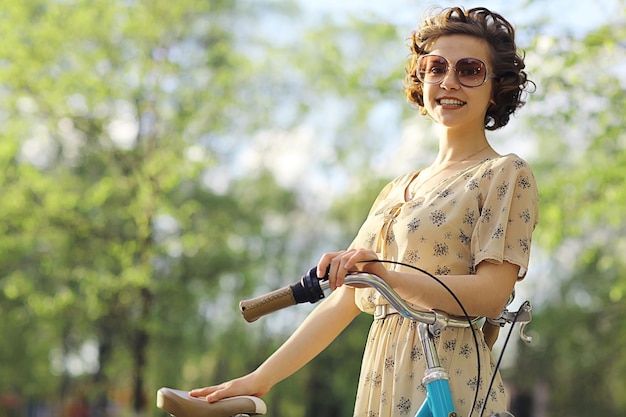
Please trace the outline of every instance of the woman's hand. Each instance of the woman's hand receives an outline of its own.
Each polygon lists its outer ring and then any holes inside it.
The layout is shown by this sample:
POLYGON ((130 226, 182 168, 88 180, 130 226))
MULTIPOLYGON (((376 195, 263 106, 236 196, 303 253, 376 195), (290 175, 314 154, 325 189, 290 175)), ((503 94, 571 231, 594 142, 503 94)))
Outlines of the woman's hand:
POLYGON ((208 402, 215 402, 222 399, 242 395, 247 395, 261 397, 267 393, 272 388, 269 385, 262 383, 258 377, 253 373, 247 375, 218 385, 201 388, 197 388, 190 391, 189 395, 193 397, 205 397, 208 402))
POLYGON ((365 262, 368 261, 374 261, 378 260, 377 254, 373 251, 369 249, 351 249, 343 251, 323 253, 317 266, 317 273, 319 277, 323 276, 328 268, 329 273, 328 276, 330 289, 333 291, 343 285, 348 272, 366 272, 376 275, 385 280, 387 272, 382 263, 378 262, 365 262))

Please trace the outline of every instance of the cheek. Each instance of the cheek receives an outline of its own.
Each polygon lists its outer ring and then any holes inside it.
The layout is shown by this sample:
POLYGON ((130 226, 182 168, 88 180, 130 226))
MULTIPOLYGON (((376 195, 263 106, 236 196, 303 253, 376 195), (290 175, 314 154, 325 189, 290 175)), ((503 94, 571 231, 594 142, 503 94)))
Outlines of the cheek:
POLYGON ((436 90, 434 89, 435 85, 425 84, 423 87, 423 98, 425 106, 429 106, 430 103, 433 103, 436 95, 436 90))
POLYGON ((423 89, 423 96, 422 94, 423 101, 423 105, 421 109, 421 114, 425 116, 429 116, 436 119, 436 104, 435 100, 436 94, 435 90, 432 85, 425 85, 423 89))
POLYGON ((496 105, 492 92, 488 92, 490 93, 486 95, 485 98, 486 106, 485 104, 486 109, 494 105, 496 105))
POLYGON ((491 82, 490 85, 488 96, 489 98, 488 100, 490 105, 494 105, 496 104, 495 99, 495 90, 491 82))

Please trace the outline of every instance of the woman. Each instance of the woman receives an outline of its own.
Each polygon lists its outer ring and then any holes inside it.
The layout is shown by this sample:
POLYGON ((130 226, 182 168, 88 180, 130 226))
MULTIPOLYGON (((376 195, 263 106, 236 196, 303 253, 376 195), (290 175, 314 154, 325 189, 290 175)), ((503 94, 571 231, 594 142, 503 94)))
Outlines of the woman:
MULTIPOLYGON (((387 263, 363 262, 378 259, 415 265, 435 274, 455 293, 471 316, 496 317, 501 312, 516 283, 525 276, 528 265, 531 236, 537 221, 537 189, 531 169, 525 161, 513 154, 501 156, 489 145, 485 132, 505 126, 511 114, 523 104, 521 96, 528 84, 522 57, 517 53, 512 26, 503 17, 484 8, 470 9, 452 8, 436 11, 426 18, 412 37, 405 87, 408 99, 442 127, 438 155, 429 167, 396 178, 381 191, 350 249, 323 254, 317 266, 319 271, 329 270, 330 287, 335 291, 315 309, 284 345, 252 373, 224 384, 191 391, 193 396, 206 396, 208 401, 244 394, 262 396, 275 384, 293 373, 317 355, 362 311, 375 315, 365 349, 354 414, 359 417, 414 415, 426 396, 420 381, 424 368, 423 355, 414 324, 393 311, 385 311, 383 298, 372 289, 362 289, 343 285, 347 271, 364 271, 378 275, 416 308, 426 310, 438 309, 458 316, 463 312, 443 287, 427 276, 409 268, 387 263)), ((450 374, 450 383, 458 415, 469 415, 477 387, 479 391, 477 410, 488 397, 487 415, 506 408, 503 383, 498 375, 491 392, 485 393, 494 364, 491 353, 480 332, 481 381, 476 380, 476 354, 471 329, 447 328, 436 341, 442 365, 450 374)))

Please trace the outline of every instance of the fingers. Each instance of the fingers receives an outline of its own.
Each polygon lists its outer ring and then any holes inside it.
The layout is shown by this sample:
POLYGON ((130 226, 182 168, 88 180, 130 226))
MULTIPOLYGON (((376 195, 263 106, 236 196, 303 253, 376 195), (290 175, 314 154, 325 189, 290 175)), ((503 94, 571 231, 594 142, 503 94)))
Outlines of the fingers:
POLYGON ((329 252, 322 255, 318 263, 317 270, 318 277, 325 276, 327 271, 327 276, 329 283, 329 287, 333 291, 343 284, 347 271, 343 266, 342 261, 350 251, 338 251, 336 252, 329 252))
POLYGON ((200 398, 204 397, 209 402, 215 402, 225 398, 244 395, 248 395, 260 397, 264 395, 270 390, 271 386, 258 377, 254 372, 247 375, 218 385, 194 389, 189 392, 189 396, 200 398))
POLYGON ((346 251, 339 251, 337 252, 331 252, 325 253, 321 256, 317 266, 317 274, 320 278, 325 276, 327 272, 330 273, 331 264, 334 259, 339 256, 346 251))
POLYGON ((214 402, 226 397, 228 396, 219 394, 224 392, 224 388, 221 386, 209 386, 211 387, 198 388, 194 389, 189 392, 189 395, 193 397, 206 397, 208 402, 214 402))
POLYGON ((239 395, 245 395, 240 393, 233 391, 228 384, 222 384, 222 385, 199 388, 194 389, 189 392, 189 396, 201 398, 203 397, 209 402, 215 402, 220 400, 226 398, 239 395))
POLYGON ((332 252, 324 253, 321 257, 318 263, 317 268, 317 276, 321 278, 326 276, 329 281, 329 285, 331 290, 335 290, 337 288, 336 284, 336 280, 338 268, 338 262, 342 254, 346 251, 340 251, 336 252, 332 252))
POLYGON ((319 277, 323 276, 328 269, 329 289, 334 290, 343 285, 347 273, 361 270, 363 261, 377 259, 376 253, 368 249, 352 249, 344 251, 332 252, 323 254, 317 266, 319 277))

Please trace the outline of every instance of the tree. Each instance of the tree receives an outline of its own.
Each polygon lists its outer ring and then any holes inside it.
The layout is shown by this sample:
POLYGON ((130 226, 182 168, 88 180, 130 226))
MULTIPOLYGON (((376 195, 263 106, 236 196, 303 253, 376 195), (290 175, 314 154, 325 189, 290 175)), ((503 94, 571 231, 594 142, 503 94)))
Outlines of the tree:
POLYGON ((204 170, 221 162, 220 150, 227 130, 238 131, 237 119, 227 116, 241 106, 239 91, 251 69, 245 58, 232 50, 233 36, 228 20, 237 14, 236 2, 164 2, 85 1, 67 2, 36 1, 2 6, 3 64, 0 72, 5 100, 2 111, 5 116, 1 155, 4 168, 1 185, 8 205, 1 213, 4 230, 0 251, 2 311, 11 321, 2 325, 2 334, 15 335, 22 343, 3 348, 3 358, 24 366, 0 372, 1 388, 18 387, 25 396, 43 398, 56 391, 62 399, 79 383, 93 385, 92 400, 120 395, 130 398, 136 412, 145 411, 156 381, 145 382, 150 370, 179 346, 180 355, 161 372, 153 371, 154 378, 179 376, 193 342, 201 337, 192 332, 206 322, 198 313, 198 306, 217 295, 219 281, 227 274, 238 292, 250 285, 270 237, 258 238, 268 216, 293 207, 292 194, 275 186, 271 177, 263 176, 232 186, 240 191, 223 196, 206 186, 216 180, 204 176, 204 170), (82 350, 93 342, 98 353, 92 358, 81 357, 82 350), (61 378, 52 380, 48 375, 51 365, 61 378), (167 350, 156 344, 168 340, 167 350), (55 359, 50 366, 48 356, 52 353, 55 359), (94 373, 89 381, 83 374, 94 373))
MULTIPOLYGON (((305 21, 292 2, 180 1, 36 1, 0 4, 0 87, 2 123, 0 189, 3 205, 0 215, 0 295, 0 334, 13 342, 0 347, 1 360, 12 365, 0 368, 0 390, 16 389, 29 398, 63 397, 77 386, 85 387, 91 398, 115 399, 144 413, 156 388, 164 384, 183 388, 231 378, 252 369, 275 348, 307 309, 303 307, 245 326, 235 311, 238 299, 280 287, 298 278, 322 251, 347 245, 379 188, 402 167, 387 163, 391 158, 380 153, 381 143, 402 135, 402 125, 413 120, 402 98, 403 37, 396 25, 362 18, 301 25, 281 44, 276 44, 275 22, 305 21), (313 157, 300 160, 298 176, 285 179, 276 161, 294 164, 285 144, 298 140, 309 141, 313 157), (253 152, 255 166, 249 170, 240 157, 253 152)), ((611 332, 623 325, 624 264, 619 255, 623 246, 622 142, 624 98, 618 64, 623 57, 623 24, 600 28, 584 38, 537 36, 532 54, 542 55, 538 92, 531 99, 531 125, 524 133, 539 132, 542 146, 534 165, 542 190, 542 218, 535 242, 552 254, 551 271, 559 276, 560 293, 539 311, 532 326, 541 336, 536 347, 520 356, 528 390, 538 381, 552 386, 553 410, 586 411, 576 381, 593 380, 593 397, 609 391, 612 408, 592 403, 607 415, 623 415, 624 361, 612 359, 623 338, 611 332), (576 337, 564 333, 573 319, 580 325, 576 337), (585 357, 585 368, 571 366, 579 357, 585 357), (603 376, 592 372, 593 366, 608 368, 603 376), (615 324, 604 328, 606 316, 615 324)), ((318 360, 273 390, 267 398, 274 415, 305 415, 323 409, 313 396, 303 405, 300 393, 314 389, 326 402, 325 415, 345 415, 351 411, 361 342, 368 323, 361 319, 318 360), (329 368, 341 367, 341 377, 328 379, 329 368)), ((402 158, 425 161, 428 155, 404 153, 402 158)))
POLYGON ((557 282, 558 289, 540 308, 532 325, 538 340, 535 346, 522 350, 516 370, 533 369, 522 373, 526 375, 525 390, 532 392, 535 384, 549 389, 549 412, 551 416, 594 415, 618 416, 624 414, 626 405, 621 395, 626 386, 621 350, 626 341, 620 331, 626 324, 626 310, 624 306, 626 265, 621 254, 625 244, 623 214, 626 203, 626 195, 623 191, 623 168, 626 158, 622 132, 626 129, 622 115, 626 113, 626 103, 623 92, 623 75, 617 69, 626 58, 624 25, 618 23, 623 15, 614 17, 618 25, 609 23, 583 36, 537 37, 534 50, 528 53, 541 55, 541 67, 534 68, 539 77, 538 97, 533 97, 535 112, 528 125, 541 137, 539 157, 535 164, 541 191, 541 218, 536 237, 543 251, 549 253, 552 265, 543 278, 557 282))

